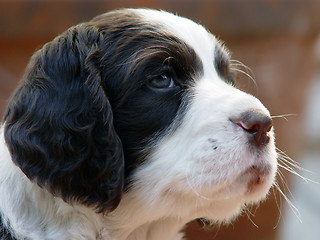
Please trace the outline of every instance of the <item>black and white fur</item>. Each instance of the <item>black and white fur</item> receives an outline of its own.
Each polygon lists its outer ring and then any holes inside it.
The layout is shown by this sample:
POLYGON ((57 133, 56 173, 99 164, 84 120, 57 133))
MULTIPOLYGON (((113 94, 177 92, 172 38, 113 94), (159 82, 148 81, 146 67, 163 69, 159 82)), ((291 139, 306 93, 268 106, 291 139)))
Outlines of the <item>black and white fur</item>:
POLYGON ((213 222, 228 222, 238 215, 245 206, 264 199, 274 180, 277 164, 273 130, 269 113, 258 99, 237 89, 230 68, 228 52, 215 37, 199 25, 187 19, 162 11, 135 9, 122 9, 101 15, 88 22, 72 27, 36 52, 31 59, 21 83, 10 100, 1 129, 0 158, 0 203, 2 239, 62 240, 66 239, 89 240, 97 239, 120 240, 183 240, 181 231, 186 223, 201 216, 213 222))

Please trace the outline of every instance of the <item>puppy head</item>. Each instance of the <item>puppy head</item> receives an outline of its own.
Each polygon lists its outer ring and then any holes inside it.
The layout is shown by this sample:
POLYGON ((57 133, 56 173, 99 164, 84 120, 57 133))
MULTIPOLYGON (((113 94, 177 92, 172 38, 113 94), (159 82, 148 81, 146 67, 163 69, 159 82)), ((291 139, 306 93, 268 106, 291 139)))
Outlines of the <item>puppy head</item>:
MULTIPOLYGON (((263 124, 261 118, 270 119, 268 112, 259 100, 234 88, 233 74, 230 70, 228 53, 215 38, 202 27, 189 20, 164 12, 145 10, 124 9, 101 15, 88 22, 73 27, 46 45, 33 56, 27 69, 23 80, 10 101, 5 117, 5 138, 13 160, 30 179, 69 202, 76 201, 102 212, 110 211, 117 207, 126 184, 131 187, 126 190, 135 194, 139 200, 150 206, 166 206, 169 202, 176 209, 171 213, 181 217, 190 211, 179 205, 182 199, 190 209, 197 208, 199 197, 206 200, 205 206, 218 205, 218 199, 229 202, 222 207, 230 212, 208 217, 216 219, 228 218, 240 209, 242 204, 258 201, 265 196, 272 183, 276 169, 276 157, 271 124, 263 124)), ((198 209, 196 217, 207 216, 198 209)))

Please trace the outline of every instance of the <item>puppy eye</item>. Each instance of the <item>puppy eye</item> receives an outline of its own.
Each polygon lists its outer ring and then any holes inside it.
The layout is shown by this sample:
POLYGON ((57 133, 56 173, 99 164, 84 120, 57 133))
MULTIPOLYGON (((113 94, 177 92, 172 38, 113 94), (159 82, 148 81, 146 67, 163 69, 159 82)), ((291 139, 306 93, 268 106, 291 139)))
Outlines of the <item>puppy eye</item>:
POLYGON ((158 76, 154 78, 153 77, 150 81, 150 84, 155 88, 171 88, 176 86, 176 85, 172 76, 168 74, 162 74, 158 76))

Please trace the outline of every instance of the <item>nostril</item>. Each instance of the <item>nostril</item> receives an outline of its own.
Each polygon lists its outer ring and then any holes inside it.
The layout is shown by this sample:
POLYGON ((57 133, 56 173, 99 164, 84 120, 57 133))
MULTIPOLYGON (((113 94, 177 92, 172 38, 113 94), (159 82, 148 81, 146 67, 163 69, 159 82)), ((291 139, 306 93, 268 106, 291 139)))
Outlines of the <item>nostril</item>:
POLYGON ((248 125, 242 122, 240 122, 236 125, 238 125, 244 130, 250 133, 254 133, 259 131, 261 127, 260 124, 256 123, 252 125, 248 125))
POLYGON ((232 123, 233 122, 239 126, 245 131, 249 133, 253 138, 256 144, 259 146, 267 144, 269 140, 268 132, 270 132, 272 128, 272 121, 271 117, 260 110, 256 109, 252 109, 250 110, 245 112, 236 120, 232 120, 232 123))

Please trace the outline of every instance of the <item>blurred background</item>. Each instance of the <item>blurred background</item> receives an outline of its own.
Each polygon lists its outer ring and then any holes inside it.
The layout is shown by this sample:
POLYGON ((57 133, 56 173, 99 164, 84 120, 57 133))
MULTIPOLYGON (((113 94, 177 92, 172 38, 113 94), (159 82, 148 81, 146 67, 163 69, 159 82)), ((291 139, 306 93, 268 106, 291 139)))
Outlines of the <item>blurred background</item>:
MULTIPOLYGON (((233 59, 239 60, 252 70, 239 66, 239 68, 254 77, 257 87, 246 74, 241 74, 241 88, 260 98, 274 117, 278 148, 311 172, 299 171, 299 173, 320 183, 320 41, 320 0, 314 0, 156 0, 79 0, 52 1, 46 0, 0 0, 0 116, 2 116, 9 97, 21 78, 25 67, 33 52, 72 25, 88 20, 96 15, 116 8, 127 7, 143 7, 167 10, 189 18, 203 25, 222 40, 231 51, 233 59)), ((320 185, 313 182, 307 182, 280 167, 291 193, 278 177, 279 184, 292 203, 300 210, 298 214, 294 208, 289 206, 276 189, 272 190, 267 200, 228 226, 214 226, 209 230, 203 230, 201 224, 195 221, 186 227, 187 239, 220 240, 291 240, 296 239, 319 240, 320 232, 320 185)))

